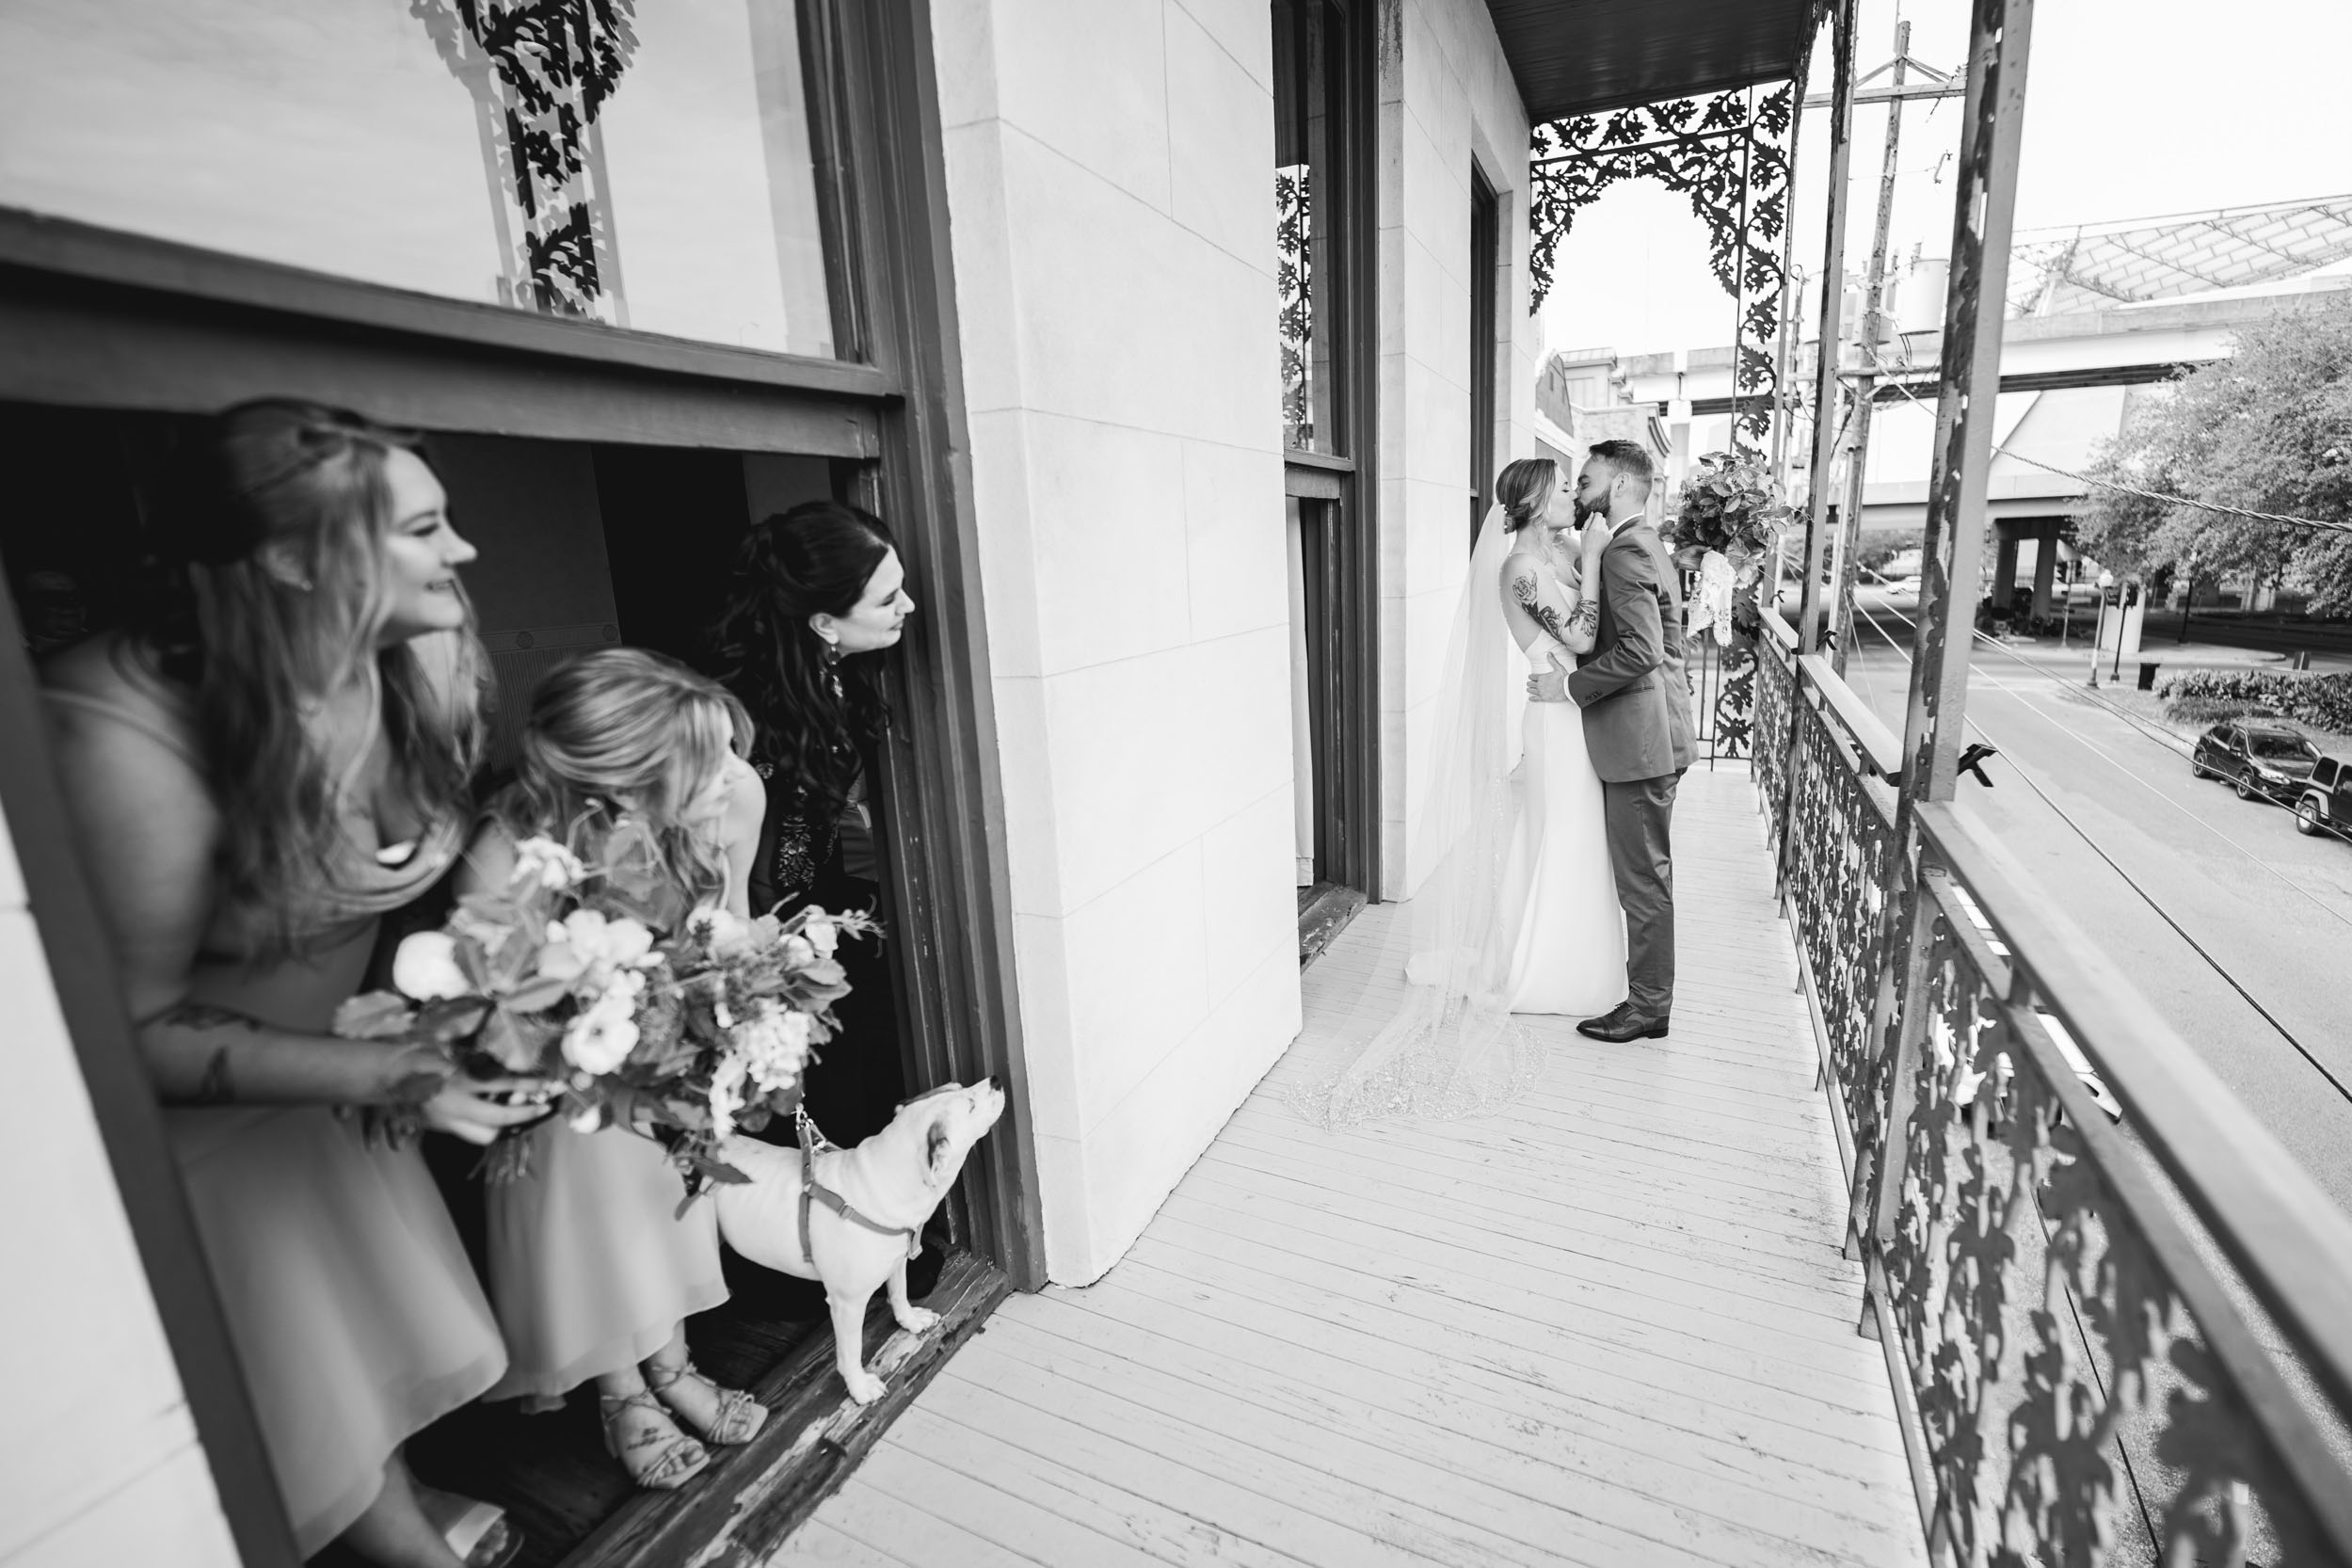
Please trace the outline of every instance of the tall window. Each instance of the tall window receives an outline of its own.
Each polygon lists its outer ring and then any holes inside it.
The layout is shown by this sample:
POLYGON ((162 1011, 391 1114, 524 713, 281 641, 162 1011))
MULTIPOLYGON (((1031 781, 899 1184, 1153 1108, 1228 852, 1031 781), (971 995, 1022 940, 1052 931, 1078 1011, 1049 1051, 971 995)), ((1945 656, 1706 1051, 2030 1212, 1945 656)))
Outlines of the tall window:
POLYGON ((1272 0, 1275 132, 1274 217, 1278 244, 1279 332, 1286 489, 1299 551, 1292 597, 1299 835, 1303 951, 1314 951, 1378 886, 1378 557, 1371 525, 1373 394, 1377 344, 1369 265, 1376 23, 1374 0, 1272 0))
POLYGON ((533 0, 286 5, 275 0, 16 0, 0 10, 0 205, 408 290, 733 346, 833 358, 837 336, 820 219, 799 6, 755 0, 533 0))
POLYGON ((1346 452, 1337 343, 1343 328, 1339 295, 1347 275, 1338 254, 1352 219, 1343 157, 1346 28, 1343 14, 1328 0, 1272 0, 1276 152, 1275 193, 1283 410, 1286 444, 1292 449, 1331 454, 1346 452))

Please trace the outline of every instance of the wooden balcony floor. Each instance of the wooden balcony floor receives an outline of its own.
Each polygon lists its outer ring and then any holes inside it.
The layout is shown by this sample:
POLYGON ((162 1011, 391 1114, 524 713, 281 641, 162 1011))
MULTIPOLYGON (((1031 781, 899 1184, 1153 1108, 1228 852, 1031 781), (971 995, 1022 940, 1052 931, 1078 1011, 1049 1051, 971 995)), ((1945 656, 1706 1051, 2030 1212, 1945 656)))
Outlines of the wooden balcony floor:
POLYGON ((1366 952, 1397 906, 1374 905, 1305 973, 1306 1035, 1234 1117, 1124 1260, 1095 1287, 1012 1298, 916 1400, 852 1478, 771 1560, 952 1568, 1217 1562, 1354 1568, 1369 1564, 1908 1564, 1926 1560, 1880 1349, 1855 1335, 1860 1271, 1838 1256, 1843 1185, 1786 932, 1776 917, 1750 779, 1738 768, 1688 776, 1677 810, 1680 997, 1670 1040, 1616 1048, 1582 1040, 1565 1019, 1529 1018, 1550 1052, 1536 1094, 1482 1120, 1394 1123, 1329 1135, 1302 1123, 1280 1099, 1322 1029, 1352 1007, 1386 1008, 1396 982, 1369 972, 1366 952))

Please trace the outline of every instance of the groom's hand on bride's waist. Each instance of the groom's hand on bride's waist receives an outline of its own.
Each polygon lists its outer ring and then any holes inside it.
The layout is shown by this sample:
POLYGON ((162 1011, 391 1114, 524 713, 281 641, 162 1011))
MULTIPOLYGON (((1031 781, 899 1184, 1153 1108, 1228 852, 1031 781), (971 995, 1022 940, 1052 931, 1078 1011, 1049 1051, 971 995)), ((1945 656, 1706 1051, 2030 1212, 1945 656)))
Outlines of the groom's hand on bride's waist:
POLYGON ((1530 675, 1528 681, 1528 694, 1530 700, 1557 702, 1570 700, 1567 691, 1568 667, 1562 664, 1559 653, 1548 654, 1548 669, 1530 675))

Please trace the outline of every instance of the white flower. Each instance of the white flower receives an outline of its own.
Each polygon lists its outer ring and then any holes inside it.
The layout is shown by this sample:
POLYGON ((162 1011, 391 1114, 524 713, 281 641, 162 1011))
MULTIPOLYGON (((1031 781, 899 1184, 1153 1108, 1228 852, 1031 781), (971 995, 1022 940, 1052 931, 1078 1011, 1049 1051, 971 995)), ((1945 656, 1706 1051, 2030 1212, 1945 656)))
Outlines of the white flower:
POLYGON ((802 936, 795 935, 784 937, 782 946, 786 962, 795 968, 805 967, 814 962, 816 953, 813 944, 802 936))
POLYGON ((600 1130, 604 1125, 604 1108, 600 1105, 591 1105, 568 1119, 568 1126, 576 1132, 584 1134, 592 1134, 600 1130))
POLYGON ((797 1080, 808 1061, 811 1027, 808 1015, 782 1007, 770 998, 757 1001, 754 1012, 729 1031, 734 1049, 728 1060, 742 1059, 751 1080, 764 1092, 789 1087, 797 1080))
POLYGON ((598 1075, 613 1072, 623 1063, 637 1043, 639 1032, 632 1016, 615 1015, 601 1008, 593 1008, 576 1016, 567 1028, 562 1042, 563 1054, 573 1065, 589 1074, 598 1075))
POLYGON ((719 906, 712 905, 696 910, 688 919, 688 927, 714 951, 744 944, 751 935, 751 922, 719 906))
POLYGON ((839 930, 830 920, 811 919, 803 928, 802 935, 819 957, 829 958, 833 956, 839 941, 839 930))
POLYGON ((651 962, 652 934, 641 922, 625 917, 610 920, 599 911, 579 908, 567 916, 562 923, 564 941, 582 952, 593 963, 627 968, 640 967, 651 962))
POLYGON ((562 1042, 563 1055, 576 1067, 594 1076, 616 1070, 638 1043, 639 1032, 633 1017, 637 997, 644 985, 643 975, 624 970, 615 976, 601 995, 568 1025, 562 1042))
POLYGON ((572 852, 552 839, 539 836, 524 840, 517 845, 515 865, 510 874, 510 884, 527 883, 552 889, 571 887, 586 877, 585 868, 572 852))
POLYGON ((730 1051, 721 1059, 715 1070, 708 1097, 714 1137, 725 1138, 733 1132, 735 1113, 747 1103, 742 1089, 749 1065, 740 1054, 730 1051))
POLYGON ((586 976, 585 990, 601 991, 608 987, 615 970, 647 968, 659 962, 650 931, 638 920, 627 918, 610 919, 594 910, 574 910, 561 922, 551 922, 536 964, 539 975, 570 983, 586 976))
POLYGON ((443 932, 417 932, 402 939, 392 965, 392 984, 401 993, 416 1000, 443 1000, 470 995, 473 989, 456 960, 456 940, 443 932))

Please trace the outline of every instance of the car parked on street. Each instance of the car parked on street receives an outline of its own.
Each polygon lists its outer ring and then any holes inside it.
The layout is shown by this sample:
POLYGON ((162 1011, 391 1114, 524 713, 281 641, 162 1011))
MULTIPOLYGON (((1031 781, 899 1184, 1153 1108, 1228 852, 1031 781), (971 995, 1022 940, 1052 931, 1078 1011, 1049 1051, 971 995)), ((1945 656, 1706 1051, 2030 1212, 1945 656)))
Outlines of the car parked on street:
POLYGON ((2342 838, 2352 838, 2352 763, 2322 755, 2294 803, 2298 831, 2307 835, 2329 833, 2342 838))
POLYGON ((2192 773, 2199 777, 2218 777, 2230 780, 2241 799, 2267 799, 2283 804, 2295 802, 2323 758, 2316 748, 2296 730, 2275 721, 2238 719, 2215 724, 2200 737, 2191 754, 2192 773))

